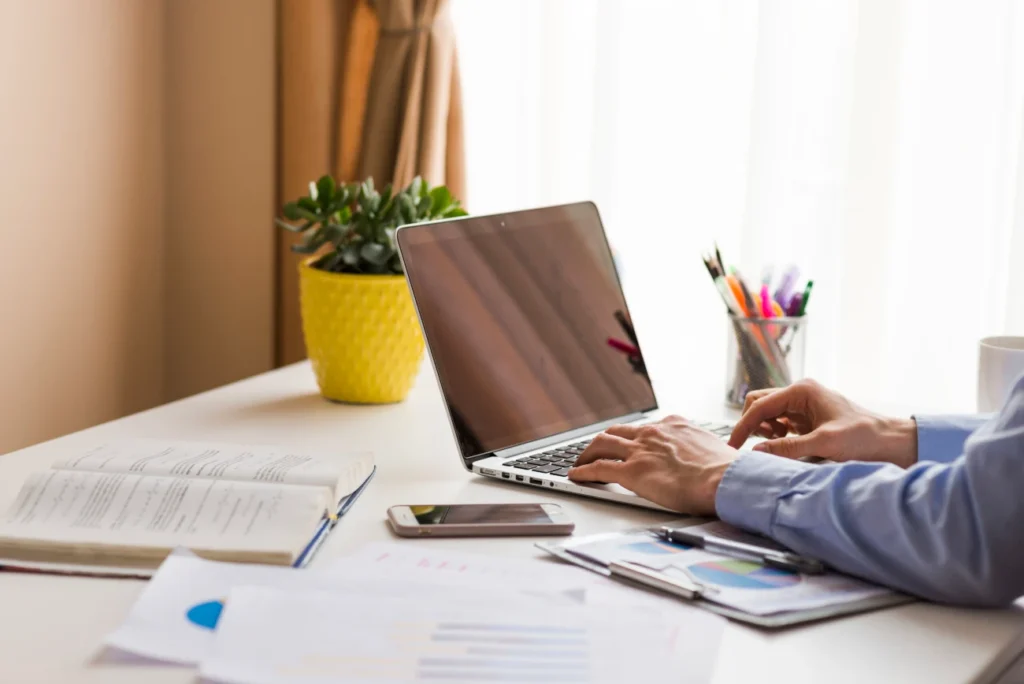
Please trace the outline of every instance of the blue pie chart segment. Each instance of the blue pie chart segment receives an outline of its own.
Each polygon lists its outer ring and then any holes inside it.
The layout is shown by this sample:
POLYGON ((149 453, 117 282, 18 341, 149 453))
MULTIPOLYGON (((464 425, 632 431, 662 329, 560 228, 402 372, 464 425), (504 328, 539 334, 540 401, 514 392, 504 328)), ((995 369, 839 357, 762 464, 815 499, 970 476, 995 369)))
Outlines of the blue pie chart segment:
POLYGON ((218 600, 196 604, 186 612, 187 619, 192 623, 202 628, 211 630, 215 629, 223 608, 223 602, 218 600))
POLYGON ((721 560, 701 563, 689 566, 687 570, 696 580, 721 587, 728 588, 760 590, 765 589, 779 589, 794 586, 802 580, 798 574, 749 562, 736 560, 721 560))

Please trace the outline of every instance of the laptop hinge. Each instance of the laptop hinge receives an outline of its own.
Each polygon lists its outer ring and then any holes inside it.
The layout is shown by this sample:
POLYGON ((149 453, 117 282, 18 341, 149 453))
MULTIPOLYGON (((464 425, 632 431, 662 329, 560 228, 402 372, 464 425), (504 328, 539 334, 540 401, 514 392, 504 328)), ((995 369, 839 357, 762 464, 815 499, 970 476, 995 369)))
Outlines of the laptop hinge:
POLYGON ((476 461, 494 456, 504 458, 509 458, 524 453, 544 448, 562 442, 584 437, 601 431, 613 425, 634 422, 645 418, 648 414, 644 412, 637 412, 598 423, 574 430, 561 433, 547 438, 531 441, 527 443, 480 455, 467 459, 468 464, 476 461))

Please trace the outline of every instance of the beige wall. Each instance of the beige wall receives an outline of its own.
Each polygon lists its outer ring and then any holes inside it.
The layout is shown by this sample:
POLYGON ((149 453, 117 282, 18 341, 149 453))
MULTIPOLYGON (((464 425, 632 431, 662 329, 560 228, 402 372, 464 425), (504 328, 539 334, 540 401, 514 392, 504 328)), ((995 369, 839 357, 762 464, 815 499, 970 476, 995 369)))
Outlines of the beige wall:
POLYGON ((273 0, 31 0, 0 0, 0 305, 0 453, 269 368, 271 356, 273 257, 272 204, 273 172, 273 0))
POLYGON ((274 142, 275 72, 274 0, 172 0, 167 2, 167 127, 166 376, 167 398, 178 398, 269 369, 274 361, 274 270, 276 231, 273 225, 275 180, 274 142))
POLYGON ((163 154, 162 121, 163 21, 161 3, 110 0, 21 2, 0 0, 0 189, 0 314, 3 324, 0 350, 0 449, 7 450, 157 403, 163 394, 163 154))

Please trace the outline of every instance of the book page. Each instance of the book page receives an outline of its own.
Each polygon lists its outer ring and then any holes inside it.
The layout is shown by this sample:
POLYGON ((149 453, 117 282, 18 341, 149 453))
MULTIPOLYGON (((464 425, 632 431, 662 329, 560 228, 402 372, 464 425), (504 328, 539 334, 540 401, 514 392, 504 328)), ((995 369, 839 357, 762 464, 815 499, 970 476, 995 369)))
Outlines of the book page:
POLYGON ((143 439, 113 442, 53 463, 53 469, 227 480, 320 486, 330 488, 336 500, 352 492, 368 477, 373 467, 372 454, 338 455, 309 455, 274 446, 249 446, 230 444, 198 442, 179 442, 143 439))
POLYGON ((120 547, 141 547, 169 550, 179 545, 199 550, 241 550, 277 552, 301 548, 309 539, 331 502, 327 488, 282 485, 270 486, 230 481, 65 471, 49 471, 30 476, 0 526, 0 539, 8 549, 18 540, 35 540, 83 545, 105 544, 120 547))

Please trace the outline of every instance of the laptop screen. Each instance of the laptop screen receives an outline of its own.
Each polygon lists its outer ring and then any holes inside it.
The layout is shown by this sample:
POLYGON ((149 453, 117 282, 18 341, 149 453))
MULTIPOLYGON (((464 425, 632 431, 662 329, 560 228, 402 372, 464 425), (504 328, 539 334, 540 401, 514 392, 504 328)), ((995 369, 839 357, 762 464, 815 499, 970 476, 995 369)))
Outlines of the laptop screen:
POLYGON ((657 407, 656 400, 631 331, 629 315, 597 209, 591 202, 490 216, 474 217, 402 229, 397 236, 429 349, 464 459, 657 407))

